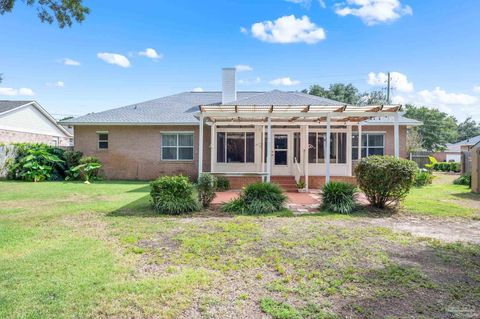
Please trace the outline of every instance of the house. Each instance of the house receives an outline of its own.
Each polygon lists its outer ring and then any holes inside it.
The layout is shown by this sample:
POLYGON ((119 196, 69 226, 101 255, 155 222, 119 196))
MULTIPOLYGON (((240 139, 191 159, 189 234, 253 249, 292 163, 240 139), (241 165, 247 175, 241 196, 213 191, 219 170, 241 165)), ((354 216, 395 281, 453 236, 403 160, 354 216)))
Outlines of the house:
POLYGON ((475 145, 480 141, 480 135, 455 143, 446 144, 446 149, 442 152, 436 152, 434 155, 437 160, 443 162, 461 162, 461 156, 463 152, 467 152, 475 145))
POLYGON ((236 91, 235 68, 225 68, 222 74, 222 92, 185 92, 157 99, 76 118, 63 122, 74 126, 75 148, 87 155, 97 156, 104 163, 104 174, 111 179, 153 179, 161 175, 180 174, 195 176, 201 172, 209 172, 228 176, 234 189, 256 180, 273 180, 285 182, 290 179, 304 179, 307 188, 317 188, 329 180, 354 181, 353 167, 358 158, 376 154, 407 157, 406 144, 406 132, 408 127, 422 124, 417 121, 403 118, 400 105, 352 106, 328 99, 297 92, 286 92, 277 90, 266 92, 236 91))
POLYGON ((40 104, 35 101, 22 101, 0 100, 0 144, 23 143, 43 143, 55 146, 70 146, 73 140, 73 135, 66 129, 60 125, 56 121, 40 104))

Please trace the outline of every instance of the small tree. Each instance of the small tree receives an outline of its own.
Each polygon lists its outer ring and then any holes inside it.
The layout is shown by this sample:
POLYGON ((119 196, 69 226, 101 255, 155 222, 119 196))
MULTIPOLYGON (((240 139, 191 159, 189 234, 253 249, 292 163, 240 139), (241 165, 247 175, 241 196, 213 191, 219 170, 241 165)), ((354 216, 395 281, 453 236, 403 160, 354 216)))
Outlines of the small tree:
POLYGON ((217 178, 213 175, 209 173, 202 173, 199 177, 197 183, 197 188, 199 201, 204 208, 208 207, 215 197, 215 191, 217 187, 217 178))
POLYGON ((406 196, 413 185, 418 167, 415 162, 403 159, 398 159, 391 156, 370 156, 361 160, 355 168, 355 173, 359 187, 365 194, 371 205, 378 208, 384 208, 389 205, 396 205, 406 196))

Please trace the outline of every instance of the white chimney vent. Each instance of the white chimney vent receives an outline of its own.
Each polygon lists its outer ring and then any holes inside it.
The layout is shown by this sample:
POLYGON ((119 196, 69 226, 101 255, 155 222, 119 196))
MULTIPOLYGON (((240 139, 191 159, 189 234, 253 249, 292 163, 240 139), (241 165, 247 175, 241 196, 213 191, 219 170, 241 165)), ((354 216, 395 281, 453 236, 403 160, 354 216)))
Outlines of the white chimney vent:
POLYGON ((222 71, 222 104, 223 104, 237 100, 236 83, 236 69, 234 68, 223 68, 222 71))

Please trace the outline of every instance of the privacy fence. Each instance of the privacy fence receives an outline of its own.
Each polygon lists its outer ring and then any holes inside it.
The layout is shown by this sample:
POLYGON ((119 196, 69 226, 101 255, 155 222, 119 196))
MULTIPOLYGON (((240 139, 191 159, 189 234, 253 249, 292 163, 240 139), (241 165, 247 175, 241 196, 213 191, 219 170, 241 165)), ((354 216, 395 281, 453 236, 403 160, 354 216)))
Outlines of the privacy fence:
POLYGON ((425 168, 425 165, 430 163, 429 156, 433 155, 432 154, 431 152, 427 151, 412 151, 414 152, 410 152, 410 160, 416 162, 419 168, 425 168))

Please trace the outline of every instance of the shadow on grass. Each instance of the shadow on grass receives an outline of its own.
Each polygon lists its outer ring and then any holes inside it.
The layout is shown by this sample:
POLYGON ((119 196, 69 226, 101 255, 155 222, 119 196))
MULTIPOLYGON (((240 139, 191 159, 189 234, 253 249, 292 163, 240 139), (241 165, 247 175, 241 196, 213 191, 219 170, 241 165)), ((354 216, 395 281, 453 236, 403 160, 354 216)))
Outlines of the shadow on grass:
POLYGON ((296 216, 303 217, 315 216, 320 217, 341 218, 381 218, 390 217, 395 215, 399 213, 398 208, 390 208, 380 209, 365 205, 359 205, 354 211, 348 214, 344 214, 330 211, 321 209, 318 212, 314 213, 297 214, 296 216))
POLYGON ((108 217, 128 217, 126 216, 135 217, 155 217, 166 216, 164 215, 160 215, 153 210, 151 206, 149 194, 142 197, 119 208, 111 212, 106 215, 108 217))
POLYGON ((467 192, 463 193, 455 193, 451 195, 457 197, 459 197, 457 198, 469 200, 480 201, 480 194, 478 194, 470 192, 467 192))

